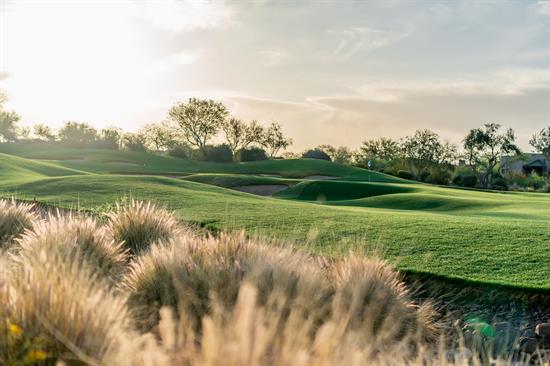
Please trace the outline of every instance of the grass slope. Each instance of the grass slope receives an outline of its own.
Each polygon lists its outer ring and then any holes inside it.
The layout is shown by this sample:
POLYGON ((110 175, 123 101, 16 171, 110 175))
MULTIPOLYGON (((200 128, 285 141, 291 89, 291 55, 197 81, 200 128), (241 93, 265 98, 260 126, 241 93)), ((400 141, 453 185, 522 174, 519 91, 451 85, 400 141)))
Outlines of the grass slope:
MULTIPOLYGON (((191 176, 189 181, 161 176, 96 174, 79 175, 56 162, 46 163, 4 155, 4 179, 0 179, 0 194, 6 198, 14 194, 23 199, 36 198, 46 203, 67 207, 79 206, 88 209, 104 209, 123 196, 153 200, 173 209, 184 219, 215 229, 243 228, 259 234, 273 236, 303 245, 318 253, 337 256, 354 251, 378 251, 401 269, 485 283, 494 283, 526 288, 550 289, 550 276, 544 268, 550 261, 550 195, 519 193, 495 193, 443 188, 420 184, 380 183, 341 180, 323 181, 303 181, 279 194, 283 199, 259 197, 203 183, 216 183, 220 185, 272 184, 281 178, 216 174, 191 176), (326 196, 322 204, 312 202, 320 195, 326 196), (22 172, 16 167, 27 167, 22 172)), ((304 165, 304 170, 311 169, 312 162, 297 160, 283 166, 287 171, 299 172, 299 164, 304 165)), ((326 170, 356 169, 323 162, 320 166, 326 170)), ((88 160, 100 159, 94 151, 87 151, 88 160)), ((282 172, 281 161, 269 163, 282 172)), ((159 158, 147 155, 149 161, 159 158)))

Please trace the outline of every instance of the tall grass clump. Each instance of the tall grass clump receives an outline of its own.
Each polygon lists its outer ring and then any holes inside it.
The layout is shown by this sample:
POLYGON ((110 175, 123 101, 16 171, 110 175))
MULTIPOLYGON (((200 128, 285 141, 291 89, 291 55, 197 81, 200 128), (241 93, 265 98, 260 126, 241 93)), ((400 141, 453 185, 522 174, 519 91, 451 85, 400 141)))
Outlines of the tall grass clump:
POLYGON ((182 237, 169 245, 161 244, 153 246, 150 251, 134 260, 122 286, 129 293, 129 304, 142 331, 152 331, 161 335, 169 329, 176 333, 166 337, 181 342, 173 346, 171 358, 175 364, 249 364, 256 365, 339 363, 366 361, 382 351, 401 347, 412 353, 413 345, 423 341, 433 334, 432 309, 431 305, 415 306, 408 291, 396 272, 380 261, 355 258, 329 263, 310 256, 301 251, 269 245, 238 235, 223 234, 217 238, 182 237), (162 313, 170 315, 170 321, 160 321, 162 313))
POLYGON ((118 242, 124 242, 125 247, 134 255, 146 250, 154 243, 158 241, 167 241, 177 236, 182 230, 177 220, 174 215, 166 210, 157 207, 150 202, 146 203, 139 201, 132 200, 128 205, 118 204, 114 211, 107 214, 108 220, 107 227, 114 240, 118 242))
POLYGON ((38 222, 38 215, 33 211, 34 207, 32 204, 16 203, 15 200, 8 200, 2 199, 0 202, 0 250, 7 247, 12 244, 14 239, 21 235, 26 229, 30 229, 37 220, 38 222))
POLYGON ((16 241, 18 245, 14 250, 19 252, 19 257, 31 256, 38 252, 60 251, 72 261, 86 262, 94 268, 97 272, 110 278, 115 279, 124 271, 128 258, 127 252, 122 243, 114 241, 106 228, 99 225, 94 219, 87 217, 79 217, 71 215, 50 215, 47 220, 35 225, 32 230, 28 230, 16 241))
POLYGON ((101 360, 118 351, 121 338, 132 337, 125 332, 130 332, 130 325, 125 296, 112 292, 112 285, 99 275, 94 266, 75 257, 72 248, 61 246, 41 247, 26 251, 23 256, 15 254, 9 270, 5 275, 2 290, 2 321, 8 328, 0 346, 0 358, 5 359, 7 364, 33 364, 56 360, 64 360, 72 363, 78 361, 87 364, 99 364, 101 360))
POLYGON ((161 306, 172 306, 196 329, 200 328, 202 317, 210 313, 212 309, 212 300, 226 309, 230 309, 235 305, 241 283, 246 279, 259 289, 259 299, 264 304, 272 291, 284 293, 293 298, 304 297, 300 304, 315 306, 316 302, 323 303, 332 291, 328 283, 324 283, 321 269, 314 265, 314 259, 300 252, 289 249, 279 249, 247 239, 244 234, 234 235, 221 234, 219 238, 199 238, 185 234, 168 244, 160 243, 152 247, 149 252, 135 259, 122 285, 130 294, 129 304, 134 308, 137 320, 144 330, 152 330, 158 322, 158 312, 161 306), (307 283, 309 279, 316 279, 311 283, 307 283))

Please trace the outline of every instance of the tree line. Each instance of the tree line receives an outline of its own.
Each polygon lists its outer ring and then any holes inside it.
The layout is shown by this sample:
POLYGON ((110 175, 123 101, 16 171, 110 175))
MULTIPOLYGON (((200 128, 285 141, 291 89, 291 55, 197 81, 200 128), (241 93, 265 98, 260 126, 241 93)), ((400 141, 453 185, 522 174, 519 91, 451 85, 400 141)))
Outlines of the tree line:
MULTIPOLYGON (((365 141, 357 151, 344 146, 319 145, 300 154, 284 152, 292 143, 292 139, 285 136, 280 125, 275 122, 266 127, 255 120, 246 122, 230 115, 228 110, 221 102, 208 99, 191 98, 170 108, 164 121, 143 126, 137 133, 124 133, 121 128, 111 127, 98 130, 87 123, 68 121, 57 131, 44 124, 36 124, 32 130, 34 138, 29 138, 31 131, 18 125, 19 117, 16 112, 3 110, 4 97, 0 97, 0 141, 7 142, 24 141, 43 142, 75 148, 96 148, 162 152, 176 157, 221 162, 262 160, 276 158, 308 158, 329 160, 343 164, 350 164, 387 173, 404 178, 437 184, 454 184, 468 187, 505 188, 508 181, 499 173, 501 155, 521 156, 522 152, 517 145, 514 131, 495 123, 488 123, 479 128, 471 129, 462 141, 461 146, 441 139, 437 133, 426 129, 418 130, 413 134, 400 139, 380 138, 365 141), (223 143, 217 145, 212 142, 223 135, 223 143)), ((530 141, 532 147, 550 159, 550 126, 534 134, 530 141)))

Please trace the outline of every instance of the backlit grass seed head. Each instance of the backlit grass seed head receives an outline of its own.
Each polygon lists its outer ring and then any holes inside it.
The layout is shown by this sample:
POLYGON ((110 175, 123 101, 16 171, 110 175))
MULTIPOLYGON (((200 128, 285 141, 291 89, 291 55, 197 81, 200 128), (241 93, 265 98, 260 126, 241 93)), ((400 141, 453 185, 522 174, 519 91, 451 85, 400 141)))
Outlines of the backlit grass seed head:
POLYGON ((121 242, 115 242, 103 227, 99 226, 94 219, 74 216, 63 216, 58 214, 49 216, 47 220, 37 225, 18 239, 19 248, 15 249, 19 251, 19 257, 23 258, 41 251, 56 251, 73 261, 87 262, 95 268, 100 274, 115 278, 125 270, 128 254, 121 242))
POLYGON ((133 200, 127 205, 117 204, 116 210, 108 214, 108 228, 114 240, 118 242, 124 242, 125 247, 134 255, 138 254, 147 249, 154 243, 160 241, 167 241, 177 236, 183 230, 173 214, 163 209, 157 207, 150 202, 145 203, 133 200))
POLYGON ((98 275, 95 266, 74 256, 72 252, 44 247, 32 247, 22 257, 16 253, 13 258, 16 264, 9 272, 3 294, 5 298, 2 307, 8 320, 22 329, 21 342, 16 345, 8 343, 7 354, 17 355, 21 344, 40 345, 40 349, 32 348, 28 351, 38 351, 52 359, 80 360, 87 364, 99 364, 99 360, 118 350, 119 338, 132 337, 125 296, 114 293, 112 287, 107 280, 98 275))
POLYGON ((299 296, 309 297, 308 304, 316 299, 322 300, 326 294, 321 288, 316 291, 308 291, 299 280, 303 273, 312 273, 309 277, 323 279, 322 271, 314 265, 314 260, 302 253, 289 249, 271 247, 248 239, 242 234, 231 235, 223 234, 218 238, 199 238, 188 235, 182 235, 171 243, 154 245, 148 253, 135 259, 125 279, 123 287, 130 292, 130 303, 135 310, 143 329, 151 329, 158 321, 158 311, 161 306, 172 306, 187 317, 189 322, 199 328, 202 317, 211 311, 211 300, 215 299, 219 305, 229 308, 234 306, 241 283, 245 280, 251 282, 259 289, 259 300, 265 302, 271 292, 282 292, 299 296))
POLYGON ((26 229, 30 229, 39 220, 39 216, 33 211, 34 206, 30 204, 17 203, 13 200, 0 200, 0 249, 13 243, 13 240, 22 234, 26 229))

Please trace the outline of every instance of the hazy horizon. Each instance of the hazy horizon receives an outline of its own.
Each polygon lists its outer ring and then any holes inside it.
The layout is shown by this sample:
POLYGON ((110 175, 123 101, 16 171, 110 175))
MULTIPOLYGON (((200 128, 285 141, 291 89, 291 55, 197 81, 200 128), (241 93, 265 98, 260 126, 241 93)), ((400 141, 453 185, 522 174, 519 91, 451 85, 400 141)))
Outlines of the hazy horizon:
POLYGON ((116 125, 133 132, 142 124, 161 121, 174 103, 193 96, 222 100, 235 116, 248 120, 257 119, 266 124, 277 121, 294 141, 291 152, 321 144, 358 146, 363 140, 382 136, 401 137, 421 128, 429 128, 449 140, 459 142, 470 129, 492 121, 515 129, 521 146, 528 150, 528 139, 534 132, 550 124, 550 2, 541 1, 363 2, 212 1, 86 2, 0 0, 1 33, 0 86, 9 96, 7 107, 21 114, 23 124, 45 123, 58 127, 67 119, 87 122, 97 127, 116 125))

